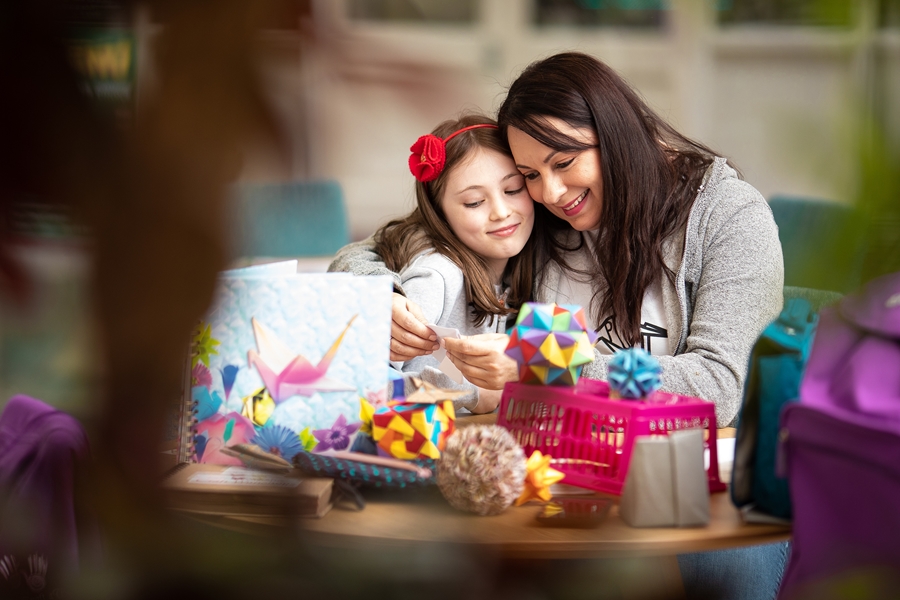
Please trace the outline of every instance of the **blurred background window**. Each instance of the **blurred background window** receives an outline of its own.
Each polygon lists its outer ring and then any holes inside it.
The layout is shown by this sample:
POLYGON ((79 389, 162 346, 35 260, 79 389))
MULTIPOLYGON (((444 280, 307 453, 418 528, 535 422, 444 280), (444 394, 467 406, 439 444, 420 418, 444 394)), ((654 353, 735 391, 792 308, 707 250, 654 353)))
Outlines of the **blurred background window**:
POLYGON ((661 28, 664 24, 668 0, 536 0, 535 23, 539 26, 623 27, 634 28, 661 28))
POLYGON ((355 20, 369 21, 408 22, 408 21, 458 24, 466 24, 473 23, 476 19, 478 0, 348 0, 347 5, 350 19, 355 20))
POLYGON ((855 25, 857 3, 846 0, 719 0, 719 22, 724 25, 763 25, 796 26, 851 27, 855 25))

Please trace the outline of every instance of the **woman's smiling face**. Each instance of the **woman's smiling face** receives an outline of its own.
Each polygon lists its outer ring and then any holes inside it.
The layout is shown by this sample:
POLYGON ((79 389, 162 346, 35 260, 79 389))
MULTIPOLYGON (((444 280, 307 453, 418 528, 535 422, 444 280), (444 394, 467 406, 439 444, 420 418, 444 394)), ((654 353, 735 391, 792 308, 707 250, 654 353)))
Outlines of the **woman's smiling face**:
MULTIPOLYGON (((508 130, 508 140, 517 167, 524 177, 530 196, 545 205, 555 215, 565 220, 578 232, 599 229, 603 204, 603 189, 599 150, 595 148, 579 151, 558 151, 543 144, 521 130, 511 126, 508 130)), ((589 129, 575 128, 560 119, 548 117, 547 121, 563 134, 586 144, 596 145, 596 133, 589 129)))

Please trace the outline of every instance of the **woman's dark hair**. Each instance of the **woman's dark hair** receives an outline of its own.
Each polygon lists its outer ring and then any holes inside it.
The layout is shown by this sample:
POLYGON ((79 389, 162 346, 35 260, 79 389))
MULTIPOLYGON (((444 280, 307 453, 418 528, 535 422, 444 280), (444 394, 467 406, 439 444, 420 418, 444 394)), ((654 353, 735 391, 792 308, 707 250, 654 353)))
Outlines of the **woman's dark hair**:
MULTIPOLYGON (((444 168, 437 178, 427 183, 417 181, 415 186, 417 206, 407 217, 389 222, 375 233, 376 251, 383 259, 388 269, 398 273, 420 253, 431 248, 449 259, 463 270, 466 298, 472 309, 473 323, 479 326, 495 315, 505 315, 517 310, 522 303, 531 299, 535 272, 534 259, 534 241, 536 237, 548 237, 543 233, 536 236, 534 230, 520 254, 509 259, 502 280, 510 286, 510 291, 505 300, 498 299, 486 260, 460 242, 448 224, 441 202, 449 174, 477 148, 489 149, 511 157, 511 153, 504 137, 494 128, 476 128, 457 135, 446 144, 446 160, 444 168)), ((474 114, 441 123, 430 133, 443 139, 456 131, 475 124, 497 124, 493 119, 474 114)))
MULTIPOLYGON (((498 114, 498 121, 504 138, 512 126, 556 151, 575 152, 597 147, 599 153, 602 177, 602 203, 600 231, 592 250, 594 266, 590 275, 596 277, 591 310, 598 320, 614 314, 617 333, 627 345, 639 345, 641 307, 646 289, 664 273, 674 283, 675 273, 664 263, 663 242, 684 227, 706 171, 716 156, 712 150, 683 136, 653 112, 632 88, 612 69, 593 57, 579 53, 562 53, 532 64, 512 84, 498 114), (596 133, 596 146, 561 133, 551 122, 552 117, 561 120, 574 128, 588 129, 596 133)), ((538 256, 552 259, 569 269, 561 254, 572 249, 560 246, 559 236, 538 241, 538 256)), ((565 222, 554 216, 545 229, 560 230, 565 222)), ((549 212, 536 213, 536 226, 549 212)))

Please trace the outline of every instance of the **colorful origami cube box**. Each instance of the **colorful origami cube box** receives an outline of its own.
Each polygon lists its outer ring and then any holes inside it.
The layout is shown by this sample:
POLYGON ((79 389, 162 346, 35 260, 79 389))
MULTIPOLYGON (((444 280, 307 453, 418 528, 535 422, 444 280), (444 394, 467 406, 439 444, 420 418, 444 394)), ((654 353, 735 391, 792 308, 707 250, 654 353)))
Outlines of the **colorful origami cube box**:
POLYGON ((452 399, 433 403, 393 403, 375 409, 372 419, 371 435, 377 446, 379 454, 409 460, 421 457, 438 459, 448 437, 455 429, 455 413, 452 399))
POLYGON ((573 386, 577 383, 583 365, 592 361, 594 357, 593 345, 597 335, 588 327, 583 308, 573 305, 527 303, 522 306, 505 353, 518 361, 520 383, 573 386))

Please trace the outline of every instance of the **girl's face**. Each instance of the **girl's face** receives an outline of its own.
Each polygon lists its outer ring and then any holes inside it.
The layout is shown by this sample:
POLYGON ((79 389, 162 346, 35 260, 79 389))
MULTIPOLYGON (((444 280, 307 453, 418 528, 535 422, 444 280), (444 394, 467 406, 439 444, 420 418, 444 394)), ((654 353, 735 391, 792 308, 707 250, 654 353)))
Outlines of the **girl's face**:
POLYGON ((451 229, 461 242, 473 251, 486 259, 495 281, 499 282, 509 258, 516 255, 522 250, 532 231, 534 220, 534 206, 525 186, 524 178, 519 172, 511 158, 494 150, 478 147, 448 173, 443 195, 440 201, 443 212, 451 229))
MULTIPOLYGON (((535 200, 544 204, 555 215, 565 220, 578 232, 599 229, 603 202, 603 189, 599 151, 595 148, 582 151, 558 151, 543 144, 524 132, 511 126, 508 130, 508 139, 517 168, 525 178, 529 193, 535 200)), ((561 119, 547 118, 548 122, 563 134, 592 145, 597 143, 595 132, 589 129, 574 128, 561 119)))

